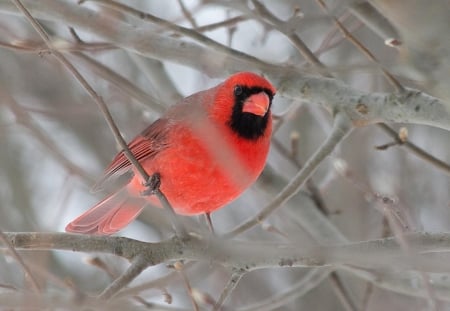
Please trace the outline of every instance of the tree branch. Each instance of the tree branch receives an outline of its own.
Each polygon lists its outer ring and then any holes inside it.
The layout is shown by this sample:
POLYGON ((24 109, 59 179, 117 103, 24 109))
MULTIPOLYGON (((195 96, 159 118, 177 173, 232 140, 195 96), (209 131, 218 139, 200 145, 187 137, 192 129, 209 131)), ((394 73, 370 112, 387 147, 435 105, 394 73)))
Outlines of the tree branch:
MULTIPOLYGON (((305 75, 299 70, 290 66, 282 66, 250 60, 235 53, 225 53, 206 46, 201 46, 195 43, 157 34, 152 30, 141 28, 136 28, 111 16, 105 16, 97 17, 98 13, 87 8, 66 2, 50 0, 42 0, 38 2, 26 0, 27 6, 37 17, 61 23, 90 32, 103 38, 126 50, 153 58, 174 62, 195 68, 211 76, 222 77, 234 72, 246 70, 264 72, 270 80, 278 86, 278 93, 290 98, 302 100, 314 104, 319 104, 333 111, 344 111, 356 125, 361 126, 382 122, 394 122, 424 124, 450 130, 450 115, 445 106, 445 102, 416 90, 408 89, 403 94, 391 93, 367 93, 356 90, 335 79, 313 77, 305 75)), ((13 15, 18 13, 9 3, 1 3, 0 10, 13 15)))
POLYGON ((112 282, 98 297, 101 299, 108 299, 112 297, 120 290, 126 286, 149 266, 149 262, 144 255, 139 255, 134 258, 131 264, 125 272, 119 277, 112 282))
POLYGON ((141 257, 149 266, 172 260, 190 260, 208 262, 212 262, 244 271, 249 271, 271 267, 308 267, 353 265, 369 268, 387 268, 395 265, 396 269, 409 269, 413 266, 412 261, 417 261, 425 271, 450 271, 450 264, 442 260, 449 256, 450 246, 450 233, 434 233, 418 232, 405 234, 404 238, 413 252, 419 255, 417 259, 404 259, 405 254, 395 237, 391 237, 333 246, 321 246, 299 249, 296 245, 277 243, 265 243, 237 241, 211 237, 210 239, 198 238, 192 235, 184 241, 174 238, 155 243, 144 242, 122 237, 106 236, 91 236, 62 233, 46 233, 28 232, 20 233, 4 232, 5 236, 13 247, 18 250, 69 250, 79 252, 98 252, 111 254, 131 260, 141 257))

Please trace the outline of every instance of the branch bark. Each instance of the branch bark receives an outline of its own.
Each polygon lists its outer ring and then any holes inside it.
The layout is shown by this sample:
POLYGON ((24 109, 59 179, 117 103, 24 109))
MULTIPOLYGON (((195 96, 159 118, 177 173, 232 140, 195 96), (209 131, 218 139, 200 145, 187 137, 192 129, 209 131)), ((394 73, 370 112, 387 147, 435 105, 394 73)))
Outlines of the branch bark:
MULTIPOLYGON (((199 70, 213 77, 222 77, 238 71, 248 70, 264 72, 278 87, 279 94, 295 99, 301 99, 306 102, 322 105, 333 112, 340 111, 346 112, 355 125, 360 126, 382 122, 411 123, 429 125, 450 130, 450 115, 445 102, 417 90, 409 89, 402 94, 394 93, 367 93, 354 89, 335 79, 321 78, 305 75, 300 68, 267 63, 257 60, 251 60, 229 49, 228 54, 206 46, 176 38, 160 35, 151 29, 137 28, 113 17, 101 15, 97 12, 82 6, 66 2, 50 0, 42 0, 38 3, 29 0, 24 2, 34 16, 90 32, 130 52, 135 53, 148 57, 182 64, 199 70)), ((16 14, 20 13, 9 3, 0 3, 0 11, 9 14, 16 14)))

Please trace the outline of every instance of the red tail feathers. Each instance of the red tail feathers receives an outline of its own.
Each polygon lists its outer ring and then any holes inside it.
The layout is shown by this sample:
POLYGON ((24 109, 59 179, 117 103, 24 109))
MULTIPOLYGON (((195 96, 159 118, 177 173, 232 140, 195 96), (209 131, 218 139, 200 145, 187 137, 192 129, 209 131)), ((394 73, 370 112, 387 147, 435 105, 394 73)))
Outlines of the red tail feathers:
POLYGON ((144 207, 146 202, 142 199, 130 197, 126 189, 122 189, 103 200, 68 224, 65 229, 67 232, 89 234, 110 235, 120 230, 126 226, 140 214, 144 207))

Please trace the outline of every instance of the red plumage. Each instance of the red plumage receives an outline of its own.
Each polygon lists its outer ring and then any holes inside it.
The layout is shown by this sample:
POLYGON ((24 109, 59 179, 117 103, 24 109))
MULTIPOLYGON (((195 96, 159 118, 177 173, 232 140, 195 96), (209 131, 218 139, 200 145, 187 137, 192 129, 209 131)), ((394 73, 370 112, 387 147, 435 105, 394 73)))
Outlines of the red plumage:
MULTIPOLYGON (((264 167, 269 148, 272 126, 270 107, 276 89, 265 79, 253 73, 243 72, 231 76, 224 82, 213 88, 191 95, 172 107, 159 119, 153 123, 129 143, 129 148, 149 175, 159 172, 161 179, 160 190, 164 193, 176 212, 183 215, 193 215, 212 212, 233 200, 255 181, 264 167)), ((125 187, 102 201, 67 225, 66 231, 71 232, 97 234, 111 234, 118 231, 127 225, 139 215, 147 201, 158 204, 155 197, 141 195, 146 189, 142 179, 121 151, 106 170, 105 175, 101 182, 112 177, 132 170, 134 175, 125 187)))

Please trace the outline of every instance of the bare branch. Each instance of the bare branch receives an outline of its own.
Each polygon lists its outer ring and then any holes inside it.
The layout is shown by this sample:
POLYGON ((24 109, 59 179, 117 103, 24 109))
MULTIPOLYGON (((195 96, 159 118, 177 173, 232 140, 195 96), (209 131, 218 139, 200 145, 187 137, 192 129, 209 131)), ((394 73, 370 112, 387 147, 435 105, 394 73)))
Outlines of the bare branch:
POLYGON ((326 68, 301 39, 294 33, 285 33, 283 25, 284 23, 275 16, 262 4, 256 0, 252 0, 253 5, 254 5, 257 12, 263 17, 270 21, 275 28, 286 35, 292 43, 306 60, 311 64, 315 66, 321 70, 327 72, 326 68))
POLYGON ((280 294, 276 296, 260 301, 256 304, 244 308, 240 308, 235 311, 270 311, 283 306, 292 301, 301 297, 302 297, 321 284, 329 275, 332 270, 331 268, 321 268, 319 269, 310 269, 306 274, 298 283, 293 285, 289 290, 284 291, 280 294))
POLYGON ((360 3, 355 3, 350 6, 350 11, 367 26, 372 30, 385 41, 388 40, 396 40, 397 44, 401 44, 399 40, 399 36, 396 30, 388 20, 382 15, 368 2, 362 2, 360 3))
POLYGON ((449 130, 450 128, 450 114, 446 107, 445 103, 436 98, 419 91, 408 89, 403 94, 395 93, 366 93, 355 90, 334 79, 309 77, 302 78, 284 79, 280 82, 279 91, 287 97, 292 99, 299 98, 309 103, 318 104, 330 111, 344 111, 356 126, 364 126, 375 123, 386 122, 411 123, 429 125, 449 130))
POLYGON ((197 27, 196 30, 200 32, 204 32, 216 30, 217 28, 226 27, 230 27, 234 26, 238 23, 245 21, 249 19, 250 18, 244 15, 243 15, 235 17, 231 18, 230 18, 224 21, 219 22, 197 27))
POLYGON ((24 270, 25 274, 29 279, 31 283, 33 290, 38 293, 42 291, 41 287, 31 271, 25 262, 15 249, 9 242, 6 235, 1 230, 0 233, 0 239, 6 246, 9 251, 13 257, 18 263, 22 268, 24 270))
POLYGON ((404 260, 405 254, 395 237, 371 240, 334 246, 321 246, 301 249, 290 244, 231 241, 218 238, 206 239, 199 239, 191 235, 187 240, 181 241, 175 238, 156 243, 148 243, 122 237, 100 236, 89 236, 60 233, 18 233, 4 232, 12 246, 19 250, 70 250, 74 251, 110 253, 131 260, 141 256, 149 266, 171 260, 190 260, 215 262, 224 266, 251 271, 271 267, 307 267, 352 265, 369 268, 385 268, 394 266, 398 269, 413 269, 416 264, 426 271, 445 271, 450 269, 450 265, 442 259, 449 257, 447 253, 450 249, 450 233, 424 233, 420 232, 406 233, 404 237, 412 251, 420 255, 416 259, 404 260))
POLYGON ((106 288, 99 296, 99 298, 104 299, 108 299, 115 295, 117 292, 126 286, 144 270, 148 267, 149 263, 148 259, 143 255, 137 255, 133 260, 131 264, 126 271, 106 288))
POLYGON ((51 140, 49 138, 42 127, 34 121, 28 111, 20 106, 15 100, 0 87, 0 97, 4 103, 8 106, 16 117, 17 122, 31 132, 33 137, 48 151, 50 155, 66 169, 69 173, 79 177, 88 183, 93 183, 95 179, 92 176, 92 175, 83 168, 70 161, 64 154, 58 145, 51 140))
MULTIPOLYGON (((444 102, 418 91, 409 89, 404 94, 386 93, 365 93, 354 89, 336 80, 306 76, 291 67, 282 67, 248 59, 240 54, 232 53, 227 55, 217 50, 169 37, 160 36, 150 30, 133 28, 129 25, 119 20, 114 20, 109 16, 98 19, 91 17, 95 13, 88 9, 67 3, 58 2, 58 7, 52 0, 41 0, 38 5, 32 1, 25 1, 37 16, 55 21, 64 22, 74 27, 86 30, 100 36, 129 51, 156 58, 184 64, 200 70, 212 76, 221 76, 238 71, 247 70, 253 71, 258 70, 265 72, 270 80, 277 82, 279 93, 289 98, 299 98, 310 103, 323 105, 331 111, 345 111, 356 125, 361 126, 381 122, 395 122, 425 124, 442 128, 449 129, 450 119, 449 113, 444 102), (105 28, 101 21, 108 21, 108 25, 114 25, 115 29, 105 28)), ((1 4, 0 9, 15 14, 8 6, 1 4)))
POLYGON ((231 274, 229 279, 224 288, 219 298, 214 306, 213 310, 215 311, 220 310, 223 304, 226 300, 231 294, 238 284, 240 280, 245 273, 245 269, 244 271, 237 270, 233 270, 231 274))
POLYGON ((447 163, 435 157, 413 143, 409 141, 402 141, 399 137, 398 133, 389 127, 384 124, 377 125, 386 133, 396 141, 398 145, 403 146, 413 154, 430 164, 441 170, 447 174, 450 174, 450 165, 447 163))
POLYGON ((71 53, 76 56, 81 62, 83 64, 99 76, 117 87, 122 91, 131 97, 137 100, 146 107, 150 107, 154 112, 160 113, 164 112, 166 108, 155 98, 126 79, 118 73, 107 67, 103 65, 99 62, 92 58, 82 53, 75 53, 71 53))
MULTIPOLYGON (((382 71, 386 78, 395 88, 399 92, 405 92, 404 88, 398 81, 389 71, 382 67, 380 65, 378 61, 371 51, 366 47, 348 31, 338 19, 333 16, 332 18, 339 30, 343 33, 344 37, 357 47, 363 53, 372 61, 379 66, 381 71, 382 71)), ((319 4, 322 9, 328 14, 328 8, 323 0, 316 0, 319 4)))

